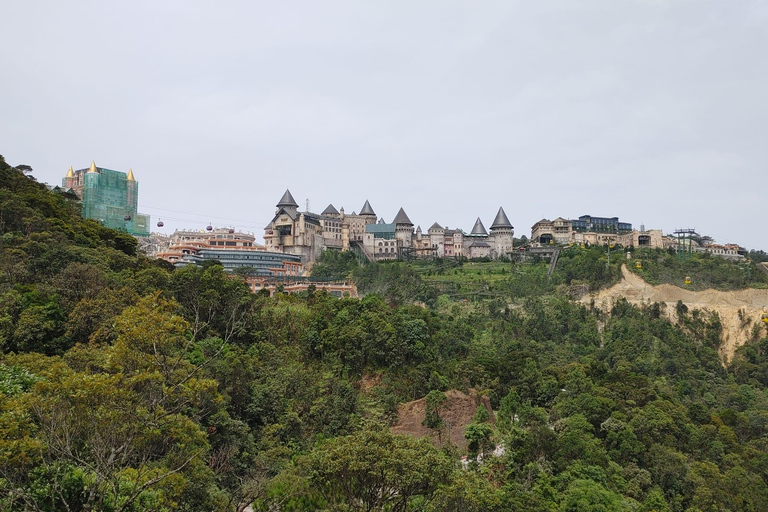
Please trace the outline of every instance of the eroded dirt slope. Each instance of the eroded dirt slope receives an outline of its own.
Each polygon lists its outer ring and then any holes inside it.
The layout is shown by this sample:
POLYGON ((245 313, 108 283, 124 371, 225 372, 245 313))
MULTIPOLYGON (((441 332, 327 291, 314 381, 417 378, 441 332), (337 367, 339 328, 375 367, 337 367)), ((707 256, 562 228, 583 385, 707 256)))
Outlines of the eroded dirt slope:
POLYGON ((447 426, 440 440, 435 432, 422 424, 425 418, 426 406, 424 398, 400 405, 398 409, 398 424, 391 428, 394 434, 407 434, 416 437, 431 437, 437 444, 441 439, 443 444, 449 436, 452 443, 465 450, 468 445, 464 435, 466 428, 472 421, 479 404, 484 404, 489 413, 491 422, 496 422, 487 397, 481 397, 473 393, 468 394, 458 390, 450 390, 445 392, 447 400, 441 408, 440 414, 447 426))
POLYGON ((605 309, 610 308, 613 300, 622 297, 635 304, 651 302, 663 302, 667 304, 667 313, 673 317, 675 313, 675 305, 680 300, 690 308, 711 310, 718 313, 723 324, 723 344, 719 352, 725 363, 731 360, 736 349, 749 338, 754 323, 760 321, 763 310, 768 307, 768 290, 760 289, 748 289, 733 291, 706 290, 694 291, 667 284, 655 286, 649 284, 623 266, 622 268, 623 278, 621 282, 608 289, 603 290, 598 293, 584 296, 581 300, 587 304, 594 299, 597 306, 605 309))

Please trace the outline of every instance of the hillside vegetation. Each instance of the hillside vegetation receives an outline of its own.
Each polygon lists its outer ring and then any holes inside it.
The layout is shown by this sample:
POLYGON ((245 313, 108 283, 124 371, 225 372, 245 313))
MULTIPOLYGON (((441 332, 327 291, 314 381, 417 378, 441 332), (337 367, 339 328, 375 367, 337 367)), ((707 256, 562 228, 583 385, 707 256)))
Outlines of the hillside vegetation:
POLYGON ((745 261, 732 262, 708 253, 694 253, 681 257, 673 251, 642 249, 633 254, 633 261, 638 262, 642 268, 638 269, 635 264, 630 264, 628 268, 639 275, 650 284, 672 284, 694 290, 714 289, 721 290, 732 290, 748 288, 768 288, 768 274, 757 266, 762 259, 760 253, 753 251, 745 261), (690 284, 685 283, 686 277, 690 278, 690 284))
POLYGON ((319 291, 272 297, 251 294, 245 282, 224 273, 220 265, 174 269, 136 254, 134 239, 81 219, 74 198, 49 190, 0 160, 0 510, 211 511, 253 510, 310 511, 752 511, 768 510, 768 335, 760 323, 727 368, 718 359, 722 327, 716 315, 681 305, 672 323, 659 303, 636 305, 618 299, 607 312, 569 299, 573 285, 595 290, 620 279, 619 263, 598 248, 566 252, 551 279, 546 278, 547 263, 396 263, 359 265, 351 256, 337 256, 326 276, 353 275, 364 299, 337 299, 319 291), (495 420, 480 406, 466 429, 467 450, 431 441, 447 439, 444 403, 456 390, 481 396, 493 408, 495 420), (392 434, 399 404, 423 398, 430 440, 392 434), (502 456, 492 457, 495 445, 504 447, 502 456))

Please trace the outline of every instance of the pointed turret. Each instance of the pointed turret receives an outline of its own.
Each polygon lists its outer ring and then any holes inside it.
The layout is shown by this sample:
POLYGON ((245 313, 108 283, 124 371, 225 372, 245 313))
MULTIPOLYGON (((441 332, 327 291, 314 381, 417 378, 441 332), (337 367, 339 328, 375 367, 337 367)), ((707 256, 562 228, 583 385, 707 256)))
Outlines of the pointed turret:
POLYGON ((498 229, 514 229, 511 223, 505 213, 501 206, 491 226, 491 230, 498 229))
POLYGON ((136 181, 133 173, 132 169, 129 169, 129 171, 126 179, 128 180, 126 181, 136 181))
POLYGON ((476 236, 487 236, 488 234, 480 218, 478 217, 470 234, 476 236))
POLYGON ((73 168, 74 167, 70 166, 66 175, 66 178, 74 178, 74 173, 73 168))
POLYGON ((444 228, 436 222, 429 228, 429 231, 438 230, 443 230, 444 228))
POLYGON ((276 206, 279 208, 282 207, 289 207, 298 208, 298 205, 292 195, 287 188, 286 191, 276 206))
POLYGON ((331 204, 329 204, 327 208, 321 213, 324 215, 339 215, 339 211, 331 204))
POLYGON ((98 173, 97 168, 95 164, 95 161, 92 161, 92 163, 88 171, 86 172, 91 173, 98 173))
POLYGON ((407 225, 412 227, 413 223, 410 220, 402 207, 401 207, 392 223, 398 225, 407 225))
POLYGON ((376 215, 371 206, 368 200, 366 200, 364 205, 362 209, 361 210, 360 215, 371 215, 375 216, 376 215))

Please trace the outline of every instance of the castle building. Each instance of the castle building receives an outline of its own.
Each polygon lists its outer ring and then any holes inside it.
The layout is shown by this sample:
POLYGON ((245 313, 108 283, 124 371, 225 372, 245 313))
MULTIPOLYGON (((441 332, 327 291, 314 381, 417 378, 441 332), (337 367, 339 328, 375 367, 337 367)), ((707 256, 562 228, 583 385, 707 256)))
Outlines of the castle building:
POLYGON ((127 173, 99 167, 93 161, 90 167, 75 171, 71 166, 62 181, 62 186, 65 190, 73 192, 82 202, 82 217, 96 220, 106 227, 127 232, 132 235, 144 237, 149 235, 150 216, 138 213, 138 183, 135 179, 132 169, 127 173))
POLYGON ((276 206, 275 216, 265 228, 265 246, 267 250, 299 256, 304 265, 315 261, 324 249, 352 250, 371 261, 414 257, 419 258, 442 257, 463 258, 505 258, 513 249, 514 228, 501 207, 488 233, 479 217, 469 236, 459 229, 444 228, 435 222, 424 234, 419 226, 414 232, 414 224, 401 206, 391 223, 379 219, 367 199, 359 214, 346 215, 343 208, 338 210, 331 204, 320 214, 298 211, 298 205, 288 189, 276 206))
POLYGON ((533 225, 531 237, 532 241, 545 245, 551 242, 555 243, 564 244, 572 243, 574 239, 573 221, 559 217, 552 221, 546 219, 542 219, 533 225))
POLYGON ((367 200, 359 214, 346 215, 343 208, 338 210, 331 204, 320 214, 298 211, 298 205, 288 189, 276 206, 275 216, 265 228, 265 249, 299 256, 303 264, 314 262, 325 248, 339 249, 344 251, 356 248, 361 251, 366 238, 365 226, 376 223, 376 215, 367 200))
POLYGON ((607 218, 585 215, 572 220, 559 217, 553 221, 542 219, 534 224, 531 229, 531 243, 542 245, 557 244, 589 244, 593 245, 620 244, 626 247, 639 247, 660 248, 664 247, 661 230, 646 230, 642 225, 640 230, 633 229, 631 223, 619 222, 618 217, 607 218))
POLYGON ((493 259, 498 259, 507 255, 513 251, 514 228, 508 218, 501 206, 490 228, 490 237, 491 249, 490 254, 493 259))
POLYGON ((468 236, 469 242, 467 248, 470 259, 490 257, 491 246, 488 242, 489 236, 480 218, 478 217, 472 230, 468 236))

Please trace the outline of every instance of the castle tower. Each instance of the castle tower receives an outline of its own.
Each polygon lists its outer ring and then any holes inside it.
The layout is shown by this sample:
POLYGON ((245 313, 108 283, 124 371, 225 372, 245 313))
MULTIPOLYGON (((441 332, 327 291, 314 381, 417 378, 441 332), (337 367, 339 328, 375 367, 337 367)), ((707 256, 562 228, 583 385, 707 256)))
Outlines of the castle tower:
POLYGON ((359 216, 364 217, 365 219, 365 224, 375 224, 377 217, 368 200, 366 200, 360 212, 359 216))
POLYGON ((491 256, 492 247, 488 242, 489 236, 480 218, 478 217, 470 233, 463 239, 464 252, 470 259, 479 258, 486 258, 491 256))
POLYGON ((320 214, 322 215, 334 217, 340 217, 340 212, 332 205, 334 204, 329 204, 327 208, 320 214))
POLYGON ((276 213, 278 213, 281 208, 285 208, 287 210, 291 210, 294 212, 296 212, 299 206, 288 189, 287 188, 285 192, 276 206, 276 213))
POLYGON ((505 213, 501 206, 490 228, 490 241, 492 248, 492 257, 497 258, 506 257, 513 249, 514 228, 505 213))
POLYGON ((485 228, 479 216, 476 221, 470 234, 470 236, 477 237, 488 237, 488 233, 485 228))
POLYGON ((395 225, 395 235, 397 240, 401 241, 403 247, 412 247, 413 229, 413 224, 410 220, 402 207, 401 207, 393 221, 395 225))
POLYGON ((437 257, 444 257, 444 237, 445 229, 439 224, 436 221, 427 231, 430 241, 431 248, 435 250, 437 257))

